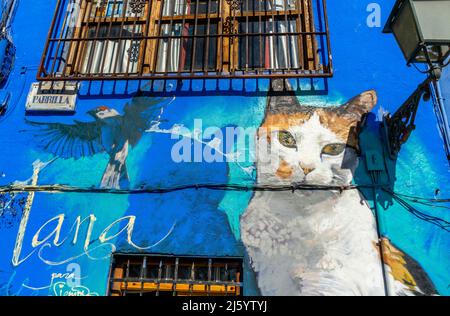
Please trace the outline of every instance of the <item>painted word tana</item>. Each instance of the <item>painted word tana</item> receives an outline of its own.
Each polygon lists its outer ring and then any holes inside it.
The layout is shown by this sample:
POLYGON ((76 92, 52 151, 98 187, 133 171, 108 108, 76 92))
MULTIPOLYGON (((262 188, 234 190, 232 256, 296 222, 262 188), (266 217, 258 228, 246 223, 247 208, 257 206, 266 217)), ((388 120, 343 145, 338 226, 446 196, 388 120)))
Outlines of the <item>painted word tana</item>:
POLYGON ((108 255, 115 250, 115 246, 111 241, 123 234, 126 234, 126 240, 128 244, 140 250, 145 250, 153 247, 162 240, 158 241, 157 243, 147 247, 141 247, 135 244, 132 240, 133 231, 135 226, 136 220, 136 216, 126 216, 119 218, 103 229, 96 239, 92 237, 94 225, 97 220, 96 216, 92 214, 84 218, 80 216, 76 218, 69 231, 63 239, 61 234, 66 215, 60 214, 46 221, 34 234, 31 241, 32 250, 23 256, 22 251, 24 241, 24 237, 28 224, 29 216, 22 217, 13 253, 12 262, 13 266, 18 266, 24 262, 35 253, 38 252, 40 259, 46 263, 53 265, 57 265, 64 264, 84 255, 90 254, 95 250, 101 247, 110 247, 110 251, 108 255), (42 257, 42 251, 46 248, 53 247, 59 247, 66 243, 71 242, 73 246, 78 244, 80 232, 83 224, 88 226, 83 241, 83 252, 77 255, 58 262, 54 262, 47 260, 42 257), (98 241, 99 245, 93 246, 94 241, 98 241))

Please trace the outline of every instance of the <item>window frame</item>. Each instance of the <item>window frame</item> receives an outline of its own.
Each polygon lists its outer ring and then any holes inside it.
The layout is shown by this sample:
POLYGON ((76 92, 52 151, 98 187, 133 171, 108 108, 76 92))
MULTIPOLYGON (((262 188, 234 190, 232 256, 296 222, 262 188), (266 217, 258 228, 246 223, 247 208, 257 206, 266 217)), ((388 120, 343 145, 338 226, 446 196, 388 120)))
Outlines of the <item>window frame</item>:
POLYGON ((155 296, 164 295, 183 296, 187 295, 194 296, 241 296, 243 293, 243 258, 234 258, 230 257, 222 258, 214 258, 179 256, 171 256, 144 254, 128 254, 116 253, 112 255, 107 292, 109 296, 146 295, 150 294, 155 296), (157 278, 150 278, 148 272, 148 267, 158 267, 158 271, 157 278), (207 269, 207 280, 198 278, 197 271, 198 268, 207 269), (181 267, 187 267, 189 278, 180 278, 178 274, 181 267), (135 275, 130 275, 130 266, 140 266, 139 276, 135 275), (223 268, 228 274, 233 271, 234 279, 228 275, 223 279, 221 273, 223 268), (216 279, 216 274, 220 274, 220 280, 216 279), (167 273, 169 270, 171 271, 169 277, 167 273))
MULTIPOLYGON (((119 42, 126 41, 142 41, 143 36, 123 37, 121 36, 125 28, 131 26, 133 30, 132 33, 136 33, 137 26, 141 27, 140 33, 145 33, 146 17, 148 13, 149 7, 145 6, 141 17, 127 17, 123 7, 122 10, 122 16, 108 16, 108 6, 106 7, 104 16, 91 15, 94 4, 103 0, 88 0, 81 3, 86 6, 82 6, 75 31, 79 35, 74 37, 78 39, 75 44, 70 46, 68 60, 69 76, 85 76, 83 69, 85 67, 82 63, 85 59, 86 54, 92 54, 92 52, 87 51, 86 47, 90 43, 94 44, 94 52, 98 42, 105 41, 108 48, 110 40, 119 42), (102 37, 98 36, 100 31, 104 27, 108 28, 108 35, 113 27, 120 27, 120 37, 110 36, 102 37), (95 27, 96 37, 88 37, 91 27, 95 27)), ((144 52, 142 45, 139 49, 137 70, 141 69, 142 58, 141 57, 144 52)), ((130 0, 105 0, 109 6, 111 2, 114 6, 118 2, 123 3, 130 0)), ((89 75, 102 77, 106 73, 102 72, 88 73, 89 75)), ((105 63, 105 52, 102 52, 103 58, 102 63, 99 68, 103 68, 105 63)), ((129 62, 128 60, 127 70, 124 75, 127 76, 129 73, 129 62)), ((92 66, 91 62, 89 61, 87 68, 92 66)), ((88 59, 92 60, 92 55, 88 59)), ((119 75, 117 72, 112 74, 119 75)), ((115 65, 117 68, 117 60, 115 65)))
MULTIPOLYGON (((127 5, 133 1, 144 2, 143 14, 138 17, 126 17, 126 8, 122 8, 122 17, 104 15, 99 17, 86 16, 94 2, 103 0, 80 0, 80 13, 71 38, 63 38, 63 34, 66 21, 61 26, 58 17, 65 12, 65 4, 67 0, 59 0, 41 61, 37 77, 39 81, 77 80, 162 79, 270 78, 325 78, 333 76, 332 60, 326 6, 326 0, 317 0, 322 6, 319 13, 315 13, 312 6, 313 0, 294 0, 297 7, 293 10, 245 10, 244 5, 248 4, 248 0, 207 0, 209 7, 213 1, 218 3, 216 12, 194 13, 170 16, 163 16, 164 4, 167 0, 104 0, 113 4, 117 2, 127 5), (103 67, 94 66, 102 71, 83 73, 82 68, 87 42, 108 41, 109 37, 101 38, 87 38, 89 25, 97 28, 97 34, 101 26, 120 26, 122 33, 124 26, 140 27, 140 33, 127 38, 123 37, 112 39, 120 41, 139 41, 139 48, 137 70, 130 73, 128 64, 125 72, 105 73, 103 67), (291 56, 291 50, 295 45, 289 42, 297 42, 297 67, 293 67, 292 61, 286 60, 286 68, 263 67, 250 67, 248 62, 244 65, 240 65, 242 51, 239 46, 243 38, 246 44, 244 60, 249 61, 248 41, 253 37, 259 37, 266 41, 271 38, 277 41, 281 38, 287 38, 287 56, 291 56), (161 72, 157 68, 158 64, 159 42, 164 39, 173 42, 176 38, 183 42, 191 40, 194 48, 198 38, 202 38, 206 43, 203 53, 201 67, 195 69, 195 48, 191 49, 190 70, 183 70, 179 63, 177 71, 168 71, 167 65, 161 72), (181 22, 183 31, 187 21, 193 21, 196 29, 199 22, 206 23, 206 34, 177 35, 161 35, 161 25, 181 22), (275 20, 291 24, 291 17, 295 23, 295 32, 267 32, 267 26, 275 20), (266 32, 248 33, 238 34, 240 24, 248 30, 250 22, 258 21, 259 29, 265 28, 266 32), (323 29, 316 31, 313 26, 316 14, 321 21, 323 29), (215 58, 210 56, 208 47, 212 38, 215 42, 215 58), (67 56, 58 55, 61 46, 70 45, 67 56), (63 71, 55 70, 55 63, 63 64, 63 71), (216 34, 211 34, 211 24, 216 25, 216 34), (236 3, 241 6, 237 11, 232 8, 236 3)), ((188 6, 190 0, 186 0, 184 7, 188 6)), ((166 54, 166 61, 172 55, 166 54)), ((198 7, 200 1, 191 0, 196 2, 198 7)), ((105 60, 100 60, 104 66, 105 60)), ((286 2, 292 0, 278 0, 286 2)), ((261 47, 258 54, 262 54, 261 47)), ((271 54, 265 51, 264 55, 271 54)), ((272 52, 273 57, 278 55, 272 52)))

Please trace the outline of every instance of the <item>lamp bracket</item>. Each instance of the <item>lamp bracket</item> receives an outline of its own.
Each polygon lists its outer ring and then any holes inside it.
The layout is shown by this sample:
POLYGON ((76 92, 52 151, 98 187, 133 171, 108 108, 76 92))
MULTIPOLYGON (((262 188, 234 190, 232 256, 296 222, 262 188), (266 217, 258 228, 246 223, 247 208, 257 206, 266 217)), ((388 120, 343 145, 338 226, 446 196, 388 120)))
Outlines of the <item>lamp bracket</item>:
POLYGON ((392 116, 388 115, 385 119, 384 123, 386 131, 389 149, 392 158, 397 156, 402 146, 409 138, 412 132, 415 128, 415 121, 418 108, 421 100, 428 101, 431 96, 430 85, 431 81, 436 79, 432 76, 430 76, 423 82, 422 82, 406 101, 392 116))

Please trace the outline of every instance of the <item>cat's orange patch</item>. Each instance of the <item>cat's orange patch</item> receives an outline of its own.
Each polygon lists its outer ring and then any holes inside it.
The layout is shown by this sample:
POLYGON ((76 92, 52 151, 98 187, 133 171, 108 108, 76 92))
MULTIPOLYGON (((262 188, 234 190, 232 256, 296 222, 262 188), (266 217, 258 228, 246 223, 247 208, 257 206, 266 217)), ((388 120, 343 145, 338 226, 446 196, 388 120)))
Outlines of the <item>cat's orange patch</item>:
POLYGON ((302 113, 297 113, 295 114, 285 114, 267 115, 264 122, 261 127, 258 131, 258 135, 262 137, 262 133, 266 133, 268 143, 271 143, 271 138, 272 132, 282 130, 288 130, 290 126, 297 126, 302 124, 309 120, 311 117, 302 113))
POLYGON ((281 130, 281 129, 285 130, 292 126, 300 125, 304 123, 310 119, 312 116, 304 113, 297 113, 293 114, 283 114, 267 115, 266 119, 261 127, 267 129, 276 129, 281 130))
MULTIPOLYGON (((356 128, 358 122, 354 120, 350 120, 346 117, 342 117, 330 111, 326 111, 322 109, 319 109, 314 113, 318 114, 321 124, 335 134, 345 143, 349 146, 356 148, 358 148, 358 137, 356 128)), ((261 127, 269 136, 273 131, 282 130, 287 130, 292 126, 299 126, 310 120, 313 113, 309 112, 310 113, 278 114, 268 115, 261 127)))
MULTIPOLYGON (((391 274, 394 279, 400 282, 412 290, 414 290, 417 284, 414 278, 408 269, 404 254, 398 249, 386 238, 382 238, 383 252, 383 257, 385 264, 389 266, 391 270, 391 274)), ((379 246, 375 244, 374 245, 379 253, 379 246)))
POLYGON ((278 169, 276 173, 279 178, 283 179, 287 179, 291 178, 293 174, 293 170, 292 169, 286 161, 283 160, 282 159, 278 169))
POLYGON ((317 112, 319 116, 321 124, 334 133, 344 142, 351 147, 358 148, 358 137, 356 129, 358 122, 354 120, 350 120, 344 117, 338 115, 332 112, 327 112, 323 110, 320 110, 317 112))

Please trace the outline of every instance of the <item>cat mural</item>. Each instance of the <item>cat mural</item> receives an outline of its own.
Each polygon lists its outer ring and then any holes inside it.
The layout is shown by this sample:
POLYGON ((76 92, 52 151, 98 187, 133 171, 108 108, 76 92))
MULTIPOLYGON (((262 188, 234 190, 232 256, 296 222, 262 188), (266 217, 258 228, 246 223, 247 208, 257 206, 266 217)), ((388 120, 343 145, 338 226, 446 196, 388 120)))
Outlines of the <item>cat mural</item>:
MULTIPOLYGON (((341 192, 330 190, 311 190, 291 192, 256 192, 240 220, 242 240, 247 252, 250 264, 256 275, 257 283, 262 295, 385 295, 386 291, 379 249, 375 215, 357 190, 348 190, 341 192)), ((365 116, 377 103, 376 91, 366 91, 339 107, 318 107, 302 106, 286 80, 272 80, 272 94, 268 99, 266 114, 257 139, 257 181, 259 185, 265 185, 301 183, 315 185, 345 186, 352 183, 353 175, 359 161, 358 129, 365 116)), ((416 261, 393 246, 387 239, 383 239, 385 253, 386 272, 388 295, 435 294, 434 286, 416 261)))

